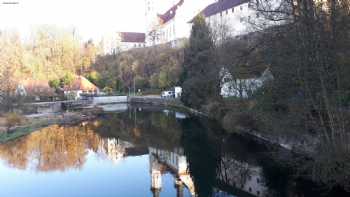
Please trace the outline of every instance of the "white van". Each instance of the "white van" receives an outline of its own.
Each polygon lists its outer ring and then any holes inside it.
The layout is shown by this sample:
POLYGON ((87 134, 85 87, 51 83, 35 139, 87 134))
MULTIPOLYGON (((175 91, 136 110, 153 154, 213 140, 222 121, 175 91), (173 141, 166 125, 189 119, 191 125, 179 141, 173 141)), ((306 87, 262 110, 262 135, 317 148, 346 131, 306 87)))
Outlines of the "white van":
POLYGON ((175 97, 175 93, 172 91, 163 91, 161 95, 162 98, 174 98, 175 97))

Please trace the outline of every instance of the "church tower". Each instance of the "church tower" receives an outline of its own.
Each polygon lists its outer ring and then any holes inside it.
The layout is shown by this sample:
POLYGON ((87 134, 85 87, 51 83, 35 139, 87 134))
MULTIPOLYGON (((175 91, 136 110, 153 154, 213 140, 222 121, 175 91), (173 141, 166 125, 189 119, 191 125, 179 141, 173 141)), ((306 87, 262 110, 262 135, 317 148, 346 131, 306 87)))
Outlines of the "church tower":
POLYGON ((157 16, 156 4, 156 0, 145 0, 145 12, 146 28, 146 32, 148 32, 152 29, 157 16))

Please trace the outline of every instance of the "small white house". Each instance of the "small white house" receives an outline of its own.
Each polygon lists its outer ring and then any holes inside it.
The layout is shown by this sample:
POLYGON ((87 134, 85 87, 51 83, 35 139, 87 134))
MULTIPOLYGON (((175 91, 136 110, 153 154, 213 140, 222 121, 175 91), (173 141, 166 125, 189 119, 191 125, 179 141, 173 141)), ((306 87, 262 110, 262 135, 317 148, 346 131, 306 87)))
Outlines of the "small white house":
POLYGON ((261 75, 260 77, 256 77, 241 79, 234 79, 227 69, 223 68, 220 74, 222 79, 221 84, 221 90, 220 95, 224 97, 236 97, 247 98, 250 96, 267 82, 273 80, 274 78, 269 68, 265 69, 265 70, 261 75))
POLYGON ((182 92, 182 87, 177 87, 179 86, 175 87, 174 88, 175 98, 181 98, 182 92))

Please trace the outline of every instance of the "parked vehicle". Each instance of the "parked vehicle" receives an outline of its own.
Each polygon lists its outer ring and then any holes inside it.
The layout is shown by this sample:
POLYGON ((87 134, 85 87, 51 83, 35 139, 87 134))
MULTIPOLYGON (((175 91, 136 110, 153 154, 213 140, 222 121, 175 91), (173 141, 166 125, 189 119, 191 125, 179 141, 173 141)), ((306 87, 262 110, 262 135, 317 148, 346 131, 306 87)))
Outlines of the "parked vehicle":
POLYGON ((162 98, 175 98, 175 94, 174 91, 163 91, 161 95, 162 98))

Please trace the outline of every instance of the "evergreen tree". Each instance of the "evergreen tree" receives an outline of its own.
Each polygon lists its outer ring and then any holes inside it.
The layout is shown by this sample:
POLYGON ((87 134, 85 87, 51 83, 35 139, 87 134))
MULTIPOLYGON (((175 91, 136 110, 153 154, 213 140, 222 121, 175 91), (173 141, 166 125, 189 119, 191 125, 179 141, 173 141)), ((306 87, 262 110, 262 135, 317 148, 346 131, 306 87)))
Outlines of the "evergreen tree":
POLYGON ((194 19, 191 34, 189 41, 189 45, 185 48, 184 67, 182 77, 183 87, 183 91, 182 100, 185 105, 199 109, 210 102, 219 98, 219 74, 218 69, 216 65, 214 53, 214 45, 209 27, 207 25, 203 16, 199 16, 194 19))

